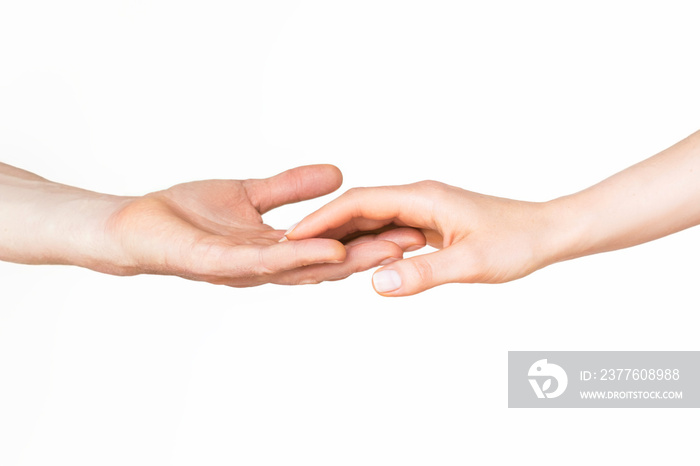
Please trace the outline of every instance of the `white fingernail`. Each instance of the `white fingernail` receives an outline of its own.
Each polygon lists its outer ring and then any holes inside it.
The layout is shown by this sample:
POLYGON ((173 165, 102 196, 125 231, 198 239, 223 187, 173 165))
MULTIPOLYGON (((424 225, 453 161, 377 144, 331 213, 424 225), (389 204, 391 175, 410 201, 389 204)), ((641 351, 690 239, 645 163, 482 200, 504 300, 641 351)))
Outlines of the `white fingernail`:
POLYGON ((294 224, 289 228, 287 230, 279 241, 280 243, 283 242, 288 241, 287 235, 291 233, 295 227, 300 223, 298 222, 294 224))
POLYGON ((372 279, 374 287, 377 292, 383 293, 393 291, 401 287, 402 283, 400 275, 394 270, 380 270, 374 274, 372 279))
POLYGON ((294 229, 300 222, 298 222, 294 224, 284 233, 285 237, 293 231, 294 229))

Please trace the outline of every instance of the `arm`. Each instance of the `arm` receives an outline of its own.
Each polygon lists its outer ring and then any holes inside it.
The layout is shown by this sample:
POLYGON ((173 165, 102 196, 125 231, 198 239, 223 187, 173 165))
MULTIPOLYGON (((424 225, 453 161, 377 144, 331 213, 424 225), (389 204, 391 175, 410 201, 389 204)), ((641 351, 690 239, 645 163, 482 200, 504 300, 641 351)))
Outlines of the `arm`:
POLYGON ((359 230, 375 229, 391 224, 423 229, 431 245, 440 251, 396 262, 377 271, 372 279, 376 290, 385 296, 401 296, 414 294, 444 283, 453 282, 499 283, 514 280, 553 263, 578 257, 632 246, 670 234, 700 223, 700 131, 672 147, 581 192, 543 203, 527 202, 482 195, 432 181, 403 186, 354 189, 302 220, 287 236, 290 240, 306 238, 322 234, 332 237, 341 237, 359 230))
POLYGON ((252 180, 213 180, 188 183, 138 197, 112 196, 55 183, 23 170, 0 163, 0 260, 31 264, 57 264, 76 265, 115 275, 132 275, 142 273, 167 274, 233 286, 251 286, 269 282, 286 284, 309 283, 342 278, 352 273, 401 258, 404 249, 424 245, 424 238, 419 232, 406 229, 358 239, 346 245, 332 239, 312 239, 300 242, 279 242, 282 232, 264 224, 260 215, 278 206, 324 195, 337 189, 343 180, 338 168, 328 165, 298 167, 268 179, 252 180))
POLYGON ((700 223, 700 130, 660 153, 624 170, 581 192, 552 201, 553 210, 567 219, 569 229, 576 232, 569 240, 564 250, 557 252, 556 259, 562 260, 629 247, 656 239, 696 225, 700 223))
POLYGON ((102 194, 52 182, 34 174, 0 162, 0 250, 0 260, 30 264, 71 264, 97 269, 107 265, 103 263, 106 257, 118 255, 116 249, 105 236, 106 220, 133 199, 102 194))

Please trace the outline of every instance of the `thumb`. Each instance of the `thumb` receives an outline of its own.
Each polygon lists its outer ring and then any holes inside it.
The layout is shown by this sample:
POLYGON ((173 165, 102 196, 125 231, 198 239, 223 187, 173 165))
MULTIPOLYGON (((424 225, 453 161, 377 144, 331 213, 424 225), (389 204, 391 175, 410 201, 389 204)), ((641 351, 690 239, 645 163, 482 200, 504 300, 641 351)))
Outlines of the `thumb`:
POLYGON ((456 257, 454 248, 446 248, 435 252, 417 256, 395 262, 375 272, 372 279, 375 291, 384 296, 396 297, 416 294, 442 284, 459 281, 465 265, 456 257))
POLYGON ((253 206, 262 214, 282 205, 299 202, 328 194, 336 190, 342 183, 342 174, 338 168, 332 165, 308 165, 291 169, 269 178, 263 179, 253 179, 244 181, 244 186, 253 206))

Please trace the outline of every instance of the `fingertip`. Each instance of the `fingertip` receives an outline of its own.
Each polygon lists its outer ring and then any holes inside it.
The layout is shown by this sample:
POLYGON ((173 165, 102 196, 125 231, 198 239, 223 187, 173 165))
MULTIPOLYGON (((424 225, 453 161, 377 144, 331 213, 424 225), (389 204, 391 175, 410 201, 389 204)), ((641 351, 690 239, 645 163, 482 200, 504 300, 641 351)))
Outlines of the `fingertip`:
POLYGON ((291 242, 293 244, 298 244, 301 246, 307 246, 314 249, 318 248, 318 263, 339 263, 345 261, 347 255, 347 251, 344 245, 340 242, 336 240, 330 239, 310 238, 312 239, 308 239, 291 242))
POLYGON ((317 165, 308 165, 292 168, 268 178, 245 180, 244 185, 247 194, 251 202, 262 214, 279 206, 298 202, 323 196, 334 192, 341 186, 343 179, 342 174, 336 166, 328 164, 319 164, 317 165))
POLYGON ((346 251, 344 246, 337 240, 312 238, 306 240, 278 242, 273 246, 266 248, 267 264, 267 268, 277 272, 285 270, 317 264, 330 263, 336 263, 344 261, 346 257, 346 251))
POLYGON ((328 248, 328 260, 325 262, 334 263, 339 263, 344 261, 348 254, 348 252, 340 241, 337 241, 333 239, 325 240, 328 248))
POLYGON ((343 181, 343 175, 341 170, 337 166, 330 164, 324 164, 324 166, 328 172, 328 178, 333 182, 332 184, 336 186, 335 190, 342 186, 343 181))
POLYGON ((308 216, 289 227, 289 229, 285 232, 283 237, 289 240, 298 240, 307 238, 303 234, 304 230, 306 229, 306 225, 308 216))
POLYGON ((296 222, 285 231, 282 236, 278 242, 284 242, 289 240, 289 236, 291 232, 295 229, 299 222, 296 222))
POLYGON ((328 194, 337 190, 343 184, 343 176, 341 171, 337 166, 330 164, 317 164, 300 167, 298 168, 307 173, 304 175, 309 175, 313 174, 315 179, 319 186, 319 190, 325 194, 328 194))
POLYGON ((427 243, 425 235, 420 230, 412 228, 398 228, 396 229, 392 229, 377 235, 377 239, 390 241, 396 244, 405 252, 412 252, 423 248, 427 243))
POLYGON ((402 259, 402 257, 387 257, 389 258, 385 259, 378 264, 381 266, 385 266, 398 261, 402 259))

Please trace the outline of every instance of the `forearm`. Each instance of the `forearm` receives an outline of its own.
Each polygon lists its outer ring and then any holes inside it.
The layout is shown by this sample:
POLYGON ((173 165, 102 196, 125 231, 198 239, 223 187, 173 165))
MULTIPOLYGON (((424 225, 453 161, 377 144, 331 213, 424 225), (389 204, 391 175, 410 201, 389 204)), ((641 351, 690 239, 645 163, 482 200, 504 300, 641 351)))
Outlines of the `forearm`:
POLYGON ((551 201, 549 207, 560 229, 558 237, 563 238, 553 256, 554 262, 592 254, 634 246, 700 224, 700 131, 658 154, 631 167, 581 192, 551 201))
POLYGON ((124 203, 124 198, 97 193, 52 182, 26 171, 0 163, 0 260, 31 264, 64 264, 77 265, 103 271, 109 264, 108 257, 114 257, 116 245, 111 243, 105 235, 105 227, 109 217, 124 203))

